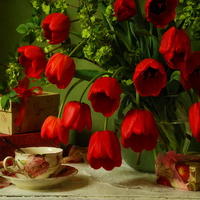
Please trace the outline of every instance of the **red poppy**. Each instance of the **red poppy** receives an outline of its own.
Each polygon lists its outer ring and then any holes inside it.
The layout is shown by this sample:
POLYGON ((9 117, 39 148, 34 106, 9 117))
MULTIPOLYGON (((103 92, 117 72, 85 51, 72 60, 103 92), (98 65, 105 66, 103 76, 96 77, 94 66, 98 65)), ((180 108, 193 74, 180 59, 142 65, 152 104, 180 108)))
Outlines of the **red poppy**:
POLYGON ((195 103, 190 107, 189 112, 189 122, 191 131, 193 135, 199 143, 200 141, 200 102, 197 102, 195 103))
POLYGON ((92 126, 91 113, 90 108, 87 104, 78 102, 76 101, 70 101, 65 105, 62 117, 64 126, 69 129, 74 129, 79 131, 77 132, 82 132, 86 126, 89 131, 90 131, 92 126))
POLYGON ((75 64, 73 59, 61 53, 57 53, 53 55, 48 62, 45 71, 45 75, 48 79, 49 82, 53 84, 56 84, 59 89, 64 89, 68 86, 72 79, 74 75, 75 71, 75 64))
POLYGON ((57 44, 61 43, 66 40, 69 35, 70 25, 70 21, 69 17, 62 13, 52 13, 45 18, 42 23, 42 27, 44 30, 44 37, 49 40, 49 43, 52 44, 57 44))
POLYGON ((174 28, 176 27, 172 27, 169 29, 163 34, 159 51, 164 57, 165 60, 168 66, 173 69, 180 69, 184 62, 190 54, 191 53, 190 40, 186 32, 182 29, 181 30, 174 28))
POLYGON ((114 4, 114 14, 115 12, 114 16, 117 16, 117 20, 120 21, 124 21, 128 20, 133 17, 137 13, 136 9, 136 5, 134 1, 135 0, 116 0, 114 4))
POLYGON ((146 19, 147 21, 151 23, 157 27, 162 28, 169 24, 169 22, 173 21, 175 17, 175 10, 178 4, 178 0, 147 0, 145 5, 146 19))
POLYGON ((119 84, 115 78, 107 77, 102 77, 100 78, 99 78, 95 81, 90 89, 88 94, 88 98, 91 102, 91 104, 95 112, 99 112, 103 114, 105 117, 109 117, 118 109, 120 102, 120 96, 123 91, 122 90, 119 84))
POLYGON ((122 144, 124 148, 129 148, 129 147, 135 152, 140 152, 145 149, 149 151, 153 150, 156 146, 159 133, 158 130, 154 117, 152 113, 146 110, 144 110, 134 109, 127 112, 121 126, 121 138, 122 144))
POLYGON ((195 89, 199 94, 200 92, 200 58, 200 51, 196 51, 192 53, 191 53, 189 57, 188 57, 186 61, 183 65, 181 69, 181 73, 180 75, 182 84, 186 90, 190 90, 191 88, 195 89))
POLYGON ((42 126, 41 131, 41 137, 47 140, 52 139, 55 143, 60 144, 61 142, 65 144, 67 144, 69 139, 69 129, 68 129, 62 125, 62 121, 61 118, 59 118, 52 116, 48 116, 50 117, 47 117, 42 126))
POLYGON ((122 162, 121 151, 119 141, 115 135, 113 131, 110 131, 106 130, 104 131, 98 131, 92 134, 92 135, 90 139, 88 150, 87 159, 91 167, 95 169, 98 169, 102 167, 107 170, 111 170, 115 167, 120 167, 122 162))
POLYGON ((33 78, 40 79, 42 71, 44 71, 45 68, 47 63, 46 57, 44 52, 40 47, 32 45, 27 45, 18 48, 18 52, 22 54, 20 55, 19 59, 19 63, 24 66, 25 66, 25 70, 24 71, 26 76, 30 78, 32 77, 33 78))
POLYGON ((165 70, 162 64, 155 60, 148 58, 150 59, 145 59, 140 62, 136 67, 135 72, 133 76, 133 81, 137 92, 142 96, 148 96, 152 95, 153 96, 157 96, 160 92, 166 85, 167 78, 165 70))

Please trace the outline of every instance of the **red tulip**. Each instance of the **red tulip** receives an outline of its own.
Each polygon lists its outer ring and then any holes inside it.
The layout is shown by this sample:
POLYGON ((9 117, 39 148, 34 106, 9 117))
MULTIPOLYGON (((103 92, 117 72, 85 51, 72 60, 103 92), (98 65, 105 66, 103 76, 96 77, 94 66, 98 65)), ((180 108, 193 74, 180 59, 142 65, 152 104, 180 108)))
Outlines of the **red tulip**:
POLYGON ((151 23, 157 27, 162 28, 169 24, 169 22, 173 21, 175 17, 175 8, 176 8, 178 4, 178 0, 147 0, 145 5, 146 19, 147 21, 151 23))
POLYGON ((158 130, 154 117, 152 113, 146 110, 144 110, 134 109, 127 112, 121 126, 121 138, 122 144, 125 148, 129 148, 129 147, 135 152, 140 152, 145 149, 149 151, 153 150, 156 146, 159 133, 158 130))
POLYGON ((18 52, 22 54, 20 55, 19 59, 19 63, 24 66, 25 66, 25 70, 24 71, 26 76, 30 78, 32 77, 33 78, 40 79, 42 71, 45 69, 47 62, 45 54, 41 48, 37 46, 31 45, 27 45, 18 48, 18 52))
POLYGON ((150 59, 145 59, 140 62, 136 67, 135 72, 133 76, 133 81, 137 92, 142 96, 151 96, 149 95, 157 96, 160 92, 166 85, 167 78, 165 70, 161 63, 153 59, 148 58, 150 59))
POLYGON ((115 12, 114 16, 117 16, 117 20, 120 21, 124 21, 128 20, 133 17, 137 13, 136 9, 136 5, 134 1, 135 0, 116 0, 114 4, 114 14, 115 12))
POLYGON ((69 35, 70 25, 70 21, 69 17, 62 13, 52 13, 45 18, 42 23, 42 27, 44 30, 44 37, 48 40, 50 44, 57 44, 61 43, 66 40, 69 35))
POLYGON ((90 108, 87 104, 78 102, 76 101, 70 101, 65 105, 62 118, 63 120, 63 124, 66 128, 78 130, 78 132, 82 132, 86 126, 89 131, 90 131, 92 126, 92 124, 90 108))
POLYGON ((67 144, 69 139, 69 129, 65 128, 62 124, 62 122, 61 118, 57 118, 53 116, 48 116, 50 117, 47 117, 42 126, 41 131, 41 137, 48 140, 51 139, 56 143, 59 144, 62 142, 62 143, 67 144))
POLYGON ((107 77, 102 77, 100 78, 99 78, 95 81, 90 89, 88 94, 88 98, 91 102, 93 108, 95 112, 99 112, 103 114, 105 117, 109 117, 118 109, 120 102, 120 96, 123 91, 122 90, 119 84, 115 78, 107 77))
POLYGON ((107 170, 111 170, 115 167, 120 167, 122 162, 122 160, 120 146, 119 142, 113 131, 110 131, 106 130, 104 131, 98 131, 92 134, 91 138, 90 138, 88 150, 87 159, 91 167, 95 169, 98 169, 102 167, 107 170))
POLYGON ((166 31, 163 35, 160 46, 159 51, 164 57, 167 64, 167 65, 173 69, 180 69, 184 62, 190 54, 191 52, 190 44, 190 40, 186 32, 182 29, 181 30, 174 28, 176 27, 172 27, 166 31))
POLYGON ((200 141, 200 102, 197 102, 195 103, 190 107, 189 112, 189 122, 191 131, 193 135, 199 143, 200 141))
POLYGON ((48 79, 50 83, 55 84, 56 84, 59 89, 64 89, 68 86, 72 79, 74 75, 75 71, 75 64, 73 59, 61 53, 55 53, 50 59, 47 64, 45 72, 45 75, 48 79))
POLYGON ((191 53, 189 57, 188 57, 186 61, 183 65, 181 69, 181 80, 182 84, 186 90, 190 90, 192 88, 196 90, 197 90, 198 93, 200 93, 200 75, 199 71, 200 67, 200 51, 196 51, 192 53, 191 53))

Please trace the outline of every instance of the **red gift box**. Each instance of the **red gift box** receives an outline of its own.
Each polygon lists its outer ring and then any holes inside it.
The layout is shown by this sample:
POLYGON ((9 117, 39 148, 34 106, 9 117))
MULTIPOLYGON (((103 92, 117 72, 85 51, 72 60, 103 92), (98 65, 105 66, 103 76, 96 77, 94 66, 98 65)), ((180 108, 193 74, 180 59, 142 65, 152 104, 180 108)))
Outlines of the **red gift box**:
POLYGON ((43 146, 55 147, 59 147, 59 145, 54 143, 52 140, 48 140, 41 138, 40 133, 41 132, 35 132, 31 133, 27 133, 12 135, 0 134, 0 161, 2 161, 5 157, 10 156, 14 156, 14 154, 15 148, 3 140, 2 136, 6 137, 7 139, 20 148, 28 147, 32 147, 32 146, 36 147, 43 146))
POLYGON ((195 191, 199 191, 200 189, 200 157, 188 155, 177 154, 173 151, 169 151, 165 156, 161 154, 158 154, 156 161, 156 167, 157 183, 168 186, 172 186, 172 187, 186 190, 195 191))

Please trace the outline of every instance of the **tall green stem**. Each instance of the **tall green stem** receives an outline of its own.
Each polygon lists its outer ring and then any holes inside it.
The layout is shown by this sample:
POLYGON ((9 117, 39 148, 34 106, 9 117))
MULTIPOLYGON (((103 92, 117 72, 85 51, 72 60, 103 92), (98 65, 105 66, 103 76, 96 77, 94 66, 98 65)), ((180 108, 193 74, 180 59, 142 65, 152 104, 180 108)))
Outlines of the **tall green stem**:
POLYGON ((119 68, 114 72, 112 76, 113 78, 117 76, 116 75, 120 72, 124 70, 133 70, 127 67, 121 67, 119 68))
POLYGON ((174 133, 170 132, 169 134, 169 132, 165 126, 161 123, 159 123, 159 125, 167 137, 169 141, 170 144, 174 144, 174 147, 171 147, 174 149, 178 152, 183 153, 181 148, 180 147, 176 138, 174 135, 174 133))
POLYGON ((67 98, 71 92, 77 85, 83 81, 85 80, 79 80, 73 84, 69 89, 66 94, 62 103, 59 110, 58 118, 61 117, 62 112, 67 98))
POLYGON ((60 48, 65 46, 69 47, 73 47, 78 45, 76 44, 62 44, 48 51, 46 54, 48 54, 60 48))
POLYGON ((131 47, 124 37, 119 33, 115 31, 109 30, 108 31, 109 33, 114 34, 120 38, 123 42, 129 51, 131 51, 131 47))
POLYGON ((140 96, 136 90, 136 104, 138 109, 140 109, 140 96))
POLYGON ((83 44, 87 41, 85 40, 84 40, 80 42, 73 50, 69 55, 70 58, 83 44))
POLYGON ((69 55, 70 58, 83 44, 87 41, 85 40, 83 40, 83 41, 78 44, 79 45, 75 44, 62 44, 52 49, 45 54, 48 54, 62 47, 66 46, 70 47, 74 47, 75 45, 75 47, 71 52, 69 55))
POLYGON ((104 130, 107 130, 108 122, 108 117, 105 117, 104 126, 104 130))

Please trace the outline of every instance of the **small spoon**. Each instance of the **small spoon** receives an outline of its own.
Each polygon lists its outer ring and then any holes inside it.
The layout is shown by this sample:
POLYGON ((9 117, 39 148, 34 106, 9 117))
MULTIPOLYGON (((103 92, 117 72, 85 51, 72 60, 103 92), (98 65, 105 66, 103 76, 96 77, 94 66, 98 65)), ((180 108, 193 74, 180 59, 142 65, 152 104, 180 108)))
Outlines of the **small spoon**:
POLYGON ((25 153, 25 152, 11 142, 6 138, 2 136, 1 136, 3 140, 15 148, 22 153, 26 154, 25 153))

